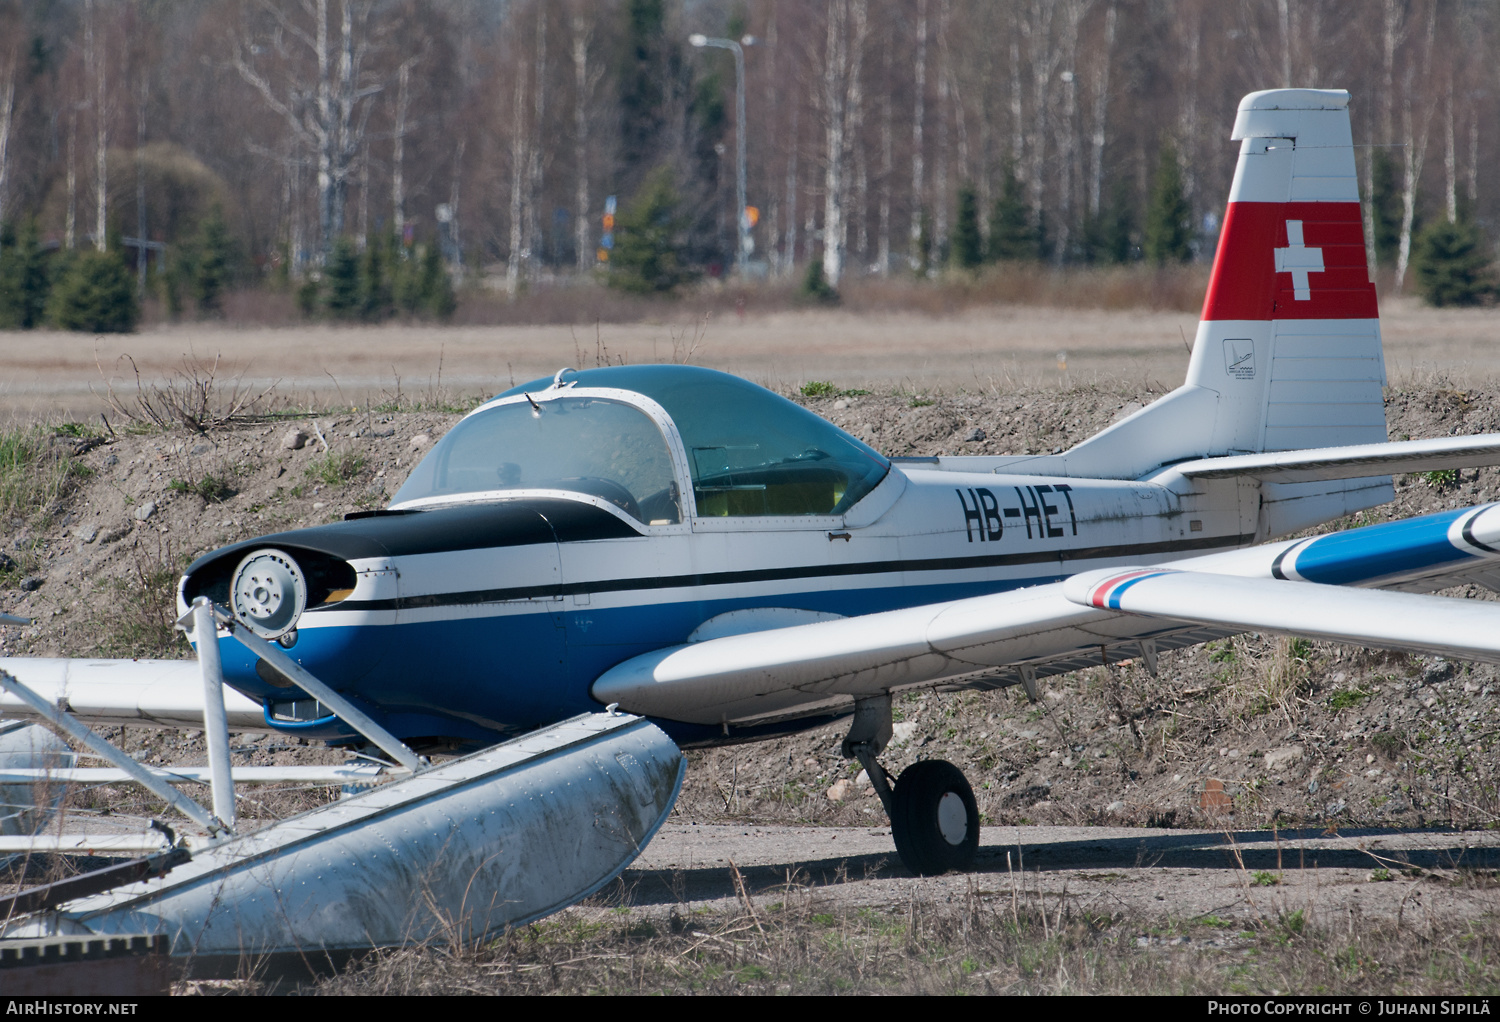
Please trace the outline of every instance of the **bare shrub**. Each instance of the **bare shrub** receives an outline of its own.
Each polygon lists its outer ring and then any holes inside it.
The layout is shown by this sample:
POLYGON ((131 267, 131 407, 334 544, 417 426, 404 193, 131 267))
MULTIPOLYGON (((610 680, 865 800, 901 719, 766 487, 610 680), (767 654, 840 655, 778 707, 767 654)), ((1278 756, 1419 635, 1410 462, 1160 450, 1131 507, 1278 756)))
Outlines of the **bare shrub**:
MULTIPOLYGON (((220 355, 208 364, 189 355, 183 357, 182 366, 160 383, 145 383, 133 358, 127 354, 121 358, 129 362, 136 383, 133 397, 123 397, 115 392, 113 377, 105 378, 105 398, 116 413, 129 422, 153 426, 162 430, 183 427, 200 433, 251 417, 281 381, 274 381, 258 393, 243 384, 243 372, 226 382, 219 379, 220 355)), ((105 376, 101 365, 100 376, 105 376)))

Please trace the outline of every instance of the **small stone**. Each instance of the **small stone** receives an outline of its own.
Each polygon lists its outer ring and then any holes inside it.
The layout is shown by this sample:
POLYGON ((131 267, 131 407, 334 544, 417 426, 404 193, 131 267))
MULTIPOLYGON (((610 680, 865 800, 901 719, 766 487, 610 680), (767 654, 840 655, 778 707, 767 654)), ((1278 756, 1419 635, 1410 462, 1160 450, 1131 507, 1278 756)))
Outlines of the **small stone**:
POLYGON ((312 505, 314 510, 321 510, 325 508, 326 504, 323 502, 316 502, 312 505))
POLYGON ((1324 817, 1334 817, 1343 813, 1347 808, 1347 803, 1341 799, 1330 802, 1325 806, 1324 813, 1324 817))
POLYGON ((965 442, 977 442, 985 440, 987 435, 983 428, 975 427, 968 432, 964 438, 965 442))
POLYGON ((307 434, 299 429, 293 429, 283 436, 281 443, 282 449, 289 450, 300 450, 305 446, 309 438, 307 434))
POLYGON ((431 438, 429 434, 425 433, 420 433, 412 437, 409 446, 412 451, 419 450, 427 445, 431 442, 431 438))
POLYGON ((25 592, 34 592, 38 590, 43 583, 43 578, 36 576, 32 576, 24 579, 20 585, 20 589, 25 592))
POLYGON ((1264 762, 1267 769, 1273 771, 1281 771, 1295 764, 1303 758, 1304 750, 1302 746, 1284 746, 1267 752, 1264 757, 1264 762))
POLYGON ((395 435, 396 431, 394 427, 386 427, 388 428, 375 429, 371 431, 371 436, 378 438, 388 438, 395 435))
POLYGON ((149 519, 157 511, 157 504, 153 501, 149 501, 136 508, 133 514, 135 520, 143 522, 149 519))
POLYGON ((87 525, 77 531, 76 536, 82 543, 87 544, 94 542, 100 531, 97 525, 87 525))
POLYGON ((847 777, 836 782, 827 790, 826 795, 829 801, 836 802, 842 802, 848 797, 853 786, 847 777))
POLYGON ((16 569, 17 563, 7 554, 0 552, 0 572, 8 572, 16 569))
POLYGON ((1126 807, 1126 803, 1120 800, 1116 800, 1105 807, 1105 812, 1110 813, 1119 813, 1125 811, 1126 807))
POLYGON ((867 771, 862 769, 855 779, 854 784, 858 787, 874 787, 867 771))
POLYGON ((843 398, 834 402, 833 408, 836 410, 843 410, 849 408, 849 402, 843 398))
POLYGON ((904 721, 893 724, 893 733, 892 744, 904 744, 911 740, 918 728, 918 724, 913 721, 904 721))
POLYGON ((113 467, 119 464, 119 459, 117 455, 110 453, 103 459, 102 464, 105 468, 113 467))
POLYGON ((1375 763, 1375 756, 1372 754, 1367 754, 1366 759, 1367 765, 1375 763))
POLYGON ((101 546, 110 543, 117 541, 127 535, 129 531, 128 527, 123 526, 103 531, 99 535, 98 540, 101 546))
POLYGON ((193 447, 191 453, 196 456, 207 453, 213 450, 213 445, 208 443, 203 443, 193 447))

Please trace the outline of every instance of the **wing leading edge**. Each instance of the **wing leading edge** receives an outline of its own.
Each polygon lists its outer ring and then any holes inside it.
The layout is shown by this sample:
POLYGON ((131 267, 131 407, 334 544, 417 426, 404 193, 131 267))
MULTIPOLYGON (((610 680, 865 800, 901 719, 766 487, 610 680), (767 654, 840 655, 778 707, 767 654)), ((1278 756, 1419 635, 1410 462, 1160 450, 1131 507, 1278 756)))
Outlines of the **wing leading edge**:
POLYGON ((1172 562, 1171 570, 1148 568, 1093 571, 1058 583, 958 601, 713 639, 645 654, 609 669, 593 684, 594 697, 636 713, 701 724, 740 722, 846 704, 850 699, 937 682, 963 681, 993 686, 1182 645, 1248 630, 1274 631, 1500 663, 1500 604, 1386 591, 1393 589, 1435 590, 1500 568, 1500 505, 1484 505, 1304 539, 1172 562))

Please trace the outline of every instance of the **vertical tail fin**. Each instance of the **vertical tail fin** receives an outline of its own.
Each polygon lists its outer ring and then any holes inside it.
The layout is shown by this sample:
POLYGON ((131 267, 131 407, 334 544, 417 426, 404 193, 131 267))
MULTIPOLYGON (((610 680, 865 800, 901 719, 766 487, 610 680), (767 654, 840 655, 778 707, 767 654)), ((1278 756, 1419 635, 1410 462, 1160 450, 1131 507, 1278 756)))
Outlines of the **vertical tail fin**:
POLYGON ((1349 445, 1386 441, 1383 399, 1384 370, 1376 296, 1367 269, 1346 92, 1339 90, 1275 90, 1249 94, 1241 102, 1231 137, 1242 144, 1185 386, 1067 453, 1069 475, 1141 475, 1183 458, 1349 445))
POLYGON ((1376 295, 1367 268, 1346 91, 1278 90, 1250 94, 1241 102, 1232 137, 1242 145, 1186 384, 1218 390, 1222 398, 1209 453, 1293 450, 1385 441, 1384 374, 1376 295))

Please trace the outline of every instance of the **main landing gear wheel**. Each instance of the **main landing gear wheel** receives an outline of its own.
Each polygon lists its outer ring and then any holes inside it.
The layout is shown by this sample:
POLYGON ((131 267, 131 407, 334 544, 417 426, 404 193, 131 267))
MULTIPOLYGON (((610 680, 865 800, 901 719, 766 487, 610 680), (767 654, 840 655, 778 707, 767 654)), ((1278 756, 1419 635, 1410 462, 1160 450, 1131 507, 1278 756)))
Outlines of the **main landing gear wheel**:
POLYGON ((893 789, 891 820, 893 839, 902 862, 913 872, 922 875, 935 875, 950 871, 967 871, 973 866, 979 842, 979 813, 971 787, 960 770, 947 761, 927 760, 915 763, 902 772, 893 789))

